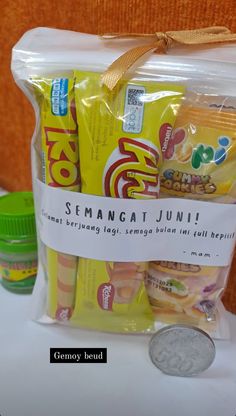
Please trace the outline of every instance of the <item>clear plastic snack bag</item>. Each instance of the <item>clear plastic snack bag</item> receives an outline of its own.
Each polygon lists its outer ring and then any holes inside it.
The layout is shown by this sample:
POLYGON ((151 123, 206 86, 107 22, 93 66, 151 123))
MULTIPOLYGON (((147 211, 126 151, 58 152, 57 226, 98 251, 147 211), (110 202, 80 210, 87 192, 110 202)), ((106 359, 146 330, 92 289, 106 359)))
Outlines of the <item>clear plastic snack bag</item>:
POLYGON ((236 77, 235 73, 236 47, 230 44, 194 48, 178 46, 165 55, 150 54, 141 65, 127 74, 110 90, 103 82, 102 75, 117 58, 134 47, 147 44, 147 38, 121 39, 103 39, 97 36, 44 28, 28 31, 13 48, 12 69, 16 82, 29 98, 36 112, 36 126, 32 141, 32 167, 39 242, 39 270, 34 295, 34 318, 42 322, 58 322, 69 325, 111 332, 152 332, 160 325, 171 322, 190 322, 203 328, 214 336, 224 337, 228 334, 220 300, 227 281, 235 239, 235 204, 236 155, 235 151, 236 77), (215 207, 209 215, 210 206, 215 207))

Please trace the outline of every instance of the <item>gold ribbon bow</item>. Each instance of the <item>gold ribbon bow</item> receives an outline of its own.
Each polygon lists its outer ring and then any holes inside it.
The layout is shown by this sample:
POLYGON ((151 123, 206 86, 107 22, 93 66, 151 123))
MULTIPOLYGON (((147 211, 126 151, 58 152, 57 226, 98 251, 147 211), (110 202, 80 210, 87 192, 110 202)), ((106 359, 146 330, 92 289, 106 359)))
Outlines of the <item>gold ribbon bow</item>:
POLYGON ((103 74, 102 77, 102 83, 107 86, 109 90, 113 90, 117 84, 123 77, 130 67, 131 67, 142 57, 149 52, 167 53, 166 52, 169 48, 175 44, 190 45, 210 44, 212 43, 229 42, 236 41, 236 34, 232 33, 228 28, 220 26, 213 27, 209 27, 200 29, 178 31, 158 32, 154 34, 130 34, 126 33, 122 34, 106 34, 101 36, 105 39, 112 39, 126 37, 144 37, 153 39, 153 41, 146 45, 136 47, 129 50, 113 62, 103 74))

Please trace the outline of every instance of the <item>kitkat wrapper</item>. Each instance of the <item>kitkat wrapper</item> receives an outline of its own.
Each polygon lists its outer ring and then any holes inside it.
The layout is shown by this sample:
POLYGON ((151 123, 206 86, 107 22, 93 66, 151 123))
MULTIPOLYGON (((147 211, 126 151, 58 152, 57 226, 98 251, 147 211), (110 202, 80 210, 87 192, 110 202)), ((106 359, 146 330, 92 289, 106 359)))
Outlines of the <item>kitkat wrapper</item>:
MULTIPOLYGON (((123 82, 112 92, 107 91, 101 84, 101 74, 97 73, 75 71, 75 88, 76 110, 79 129, 80 143, 81 193, 119 198, 133 198, 138 199, 159 198, 159 173, 162 162, 162 148, 170 133, 176 117, 183 93, 183 87, 175 85, 144 81, 135 81, 123 82)), ((107 331, 122 332, 139 332, 148 330, 153 327, 154 320, 143 281, 148 268, 148 263, 122 262, 108 262, 84 258, 80 258, 78 270, 75 308, 71 319, 71 323, 90 328, 107 331)))
MULTIPOLYGON (((172 134, 165 152, 165 158, 161 170, 161 197, 167 196, 226 203, 236 203, 236 100, 231 99, 230 106, 225 97, 213 97, 202 94, 192 95, 179 110, 172 134)), ((216 323, 217 304, 226 284, 229 267, 211 267, 171 262, 150 262, 149 270, 146 280, 146 285, 150 302, 159 319, 169 323, 178 322, 185 322, 202 326, 216 323)))
MULTIPOLYGON (((42 149, 42 176, 43 182, 52 187, 57 187, 75 192, 79 191, 79 162, 78 139, 78 131, 75 110, 74 87, 74 79, 61 76, 56 78, 39 78, 31 80, 39 105, 40 110, 42 149)), ((47 311, 49 316, 60 321, 65 321, 70 318, 73 310, 75 299, 75 289, 77 269, 77 257, 63 253, 57 252, 47 246, 46 253, 46 272, 48 280, 47 311)))

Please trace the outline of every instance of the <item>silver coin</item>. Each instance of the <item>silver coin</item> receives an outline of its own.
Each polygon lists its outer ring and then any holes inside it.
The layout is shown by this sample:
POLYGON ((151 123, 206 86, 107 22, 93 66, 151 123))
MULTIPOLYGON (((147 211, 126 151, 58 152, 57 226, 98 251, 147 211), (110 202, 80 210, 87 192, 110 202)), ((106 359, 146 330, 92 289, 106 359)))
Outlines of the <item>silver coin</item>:
POLYGON ((209 335, 198 328, 191 326, 178 324, 165 327, 154 334, 150 341, 149 348, 149 354, 151 359, 155 366, 159 368, 165 374, 177 376, 193 376, 198 374, 210 367, 215 357, 215 344, 209 335))

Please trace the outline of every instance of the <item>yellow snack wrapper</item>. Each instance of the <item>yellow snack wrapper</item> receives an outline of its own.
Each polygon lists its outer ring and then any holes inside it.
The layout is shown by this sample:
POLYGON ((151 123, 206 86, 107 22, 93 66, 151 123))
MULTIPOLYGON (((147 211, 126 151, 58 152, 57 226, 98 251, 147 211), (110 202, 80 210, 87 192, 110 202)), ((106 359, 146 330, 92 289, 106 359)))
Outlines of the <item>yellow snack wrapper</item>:
POLYGON ((165 153, 165 162, 162 168, 161 175, 161 191, 165 196, 170 195, 189 198, 205 200, 210 200, 223 197, 222 202, 226 202, 225 197, 228 201, 228 197, 232 192, 236 182, 235 158, 236 150, 236 110, 231 110, 217 109, 200 105, 199 101, 184 104, 181 108, 176 121, 175 127, 165 153))
MULTIPOLYGON (((42 152, 42 176, 43 182, 50 186, 62 188, 72 191, 79 191, 79 169, 78 130, 75 110, 74 93, 74 78, 61 77, 49 79, 51 78, 32 79, 31 82, 33 84, 35 93, 39 103, 41 124, 40 128, 42 152)), ((77 267, 77 257, 63 253, 57 252, 50 248, 47 248, 47 258, 46 271, 48 279, 48 288, 47 307, 49 316, 60 321, 67 321, 71 316, 75 299, 75 290, 77 267)))
POLYGON ((162 272, 167 273, 178 276, 179 275, 188 276, 192 275, 196 276, 200 276, 204 274, 209 275, 213 275, 215 274, 214 269, 218 269, 210 266, 202 266, 194 264, 190 264, 166 261, 155 261, 154 263, 156 269, 162 272))
POLYGON ((198 324, 200 319, 205 319, 208 314, 209 316, 215 307, 215 302, 221 293, 224 286, 224 278, 222 278, 222 272, 226 268, 207 267, 195 265, 188 265, 183 263, 167 262, 150 262, 146 283, 147 291, 151 305, 153 306, 153 310, 157 315, 158 319, 162 319, 159 315, 165 315, 169 322, 175 322, 176 318, 176 314, 182 314, 181 318, 186 322, 189 318, 189 323, 198 324), (169 320, 172 313, 172 321, 169 320))
MULTIPOLYGON (((226 98, 192 94, 191 98, 180 108, 172 134, 165 152, 165 158, 161 172, 161 197, 173 196, 184 198, 188 198, 226 203, 235 202, 236 198, 236 115, 235 100, 228 105, 226 98)), ((169 323, 178 322, 187 322, 193 324, 206 323, 207 319, 211 320, 213 325, 216 303, 224 289, 228 271, 228 267, 208 267, 181 263, 160 261, 162 262, 151 262, 146 281, 146 286, 150 302, 159 319, 169 323)))
MULTIPOLYGON (((74 73, 76 79, 75 90, 77 118, 79 127, 80 142, 81 192, 89 194, 119 198, 133 198, 137 199, 158 198, 159 192, 159 173, 162 162, 162 149, 167 145, 177 113, 183 93, 183 87, 169 84, 159 84, 155 82, 137 81, 122 82, 113 92, 109 92, 101 86, 100 73, 78 72, 74 73)), ((75 308, 71 319, 71 323, 90 328, 118 332, 138 332, 150 329, 154 321, 145 288, 144 279, 148 267, 148 263, 135 263, 109 262, 80 258, 79 263, 75 308)), ((111 226, 107 232, 115 232, 115 227, 111 226)))

